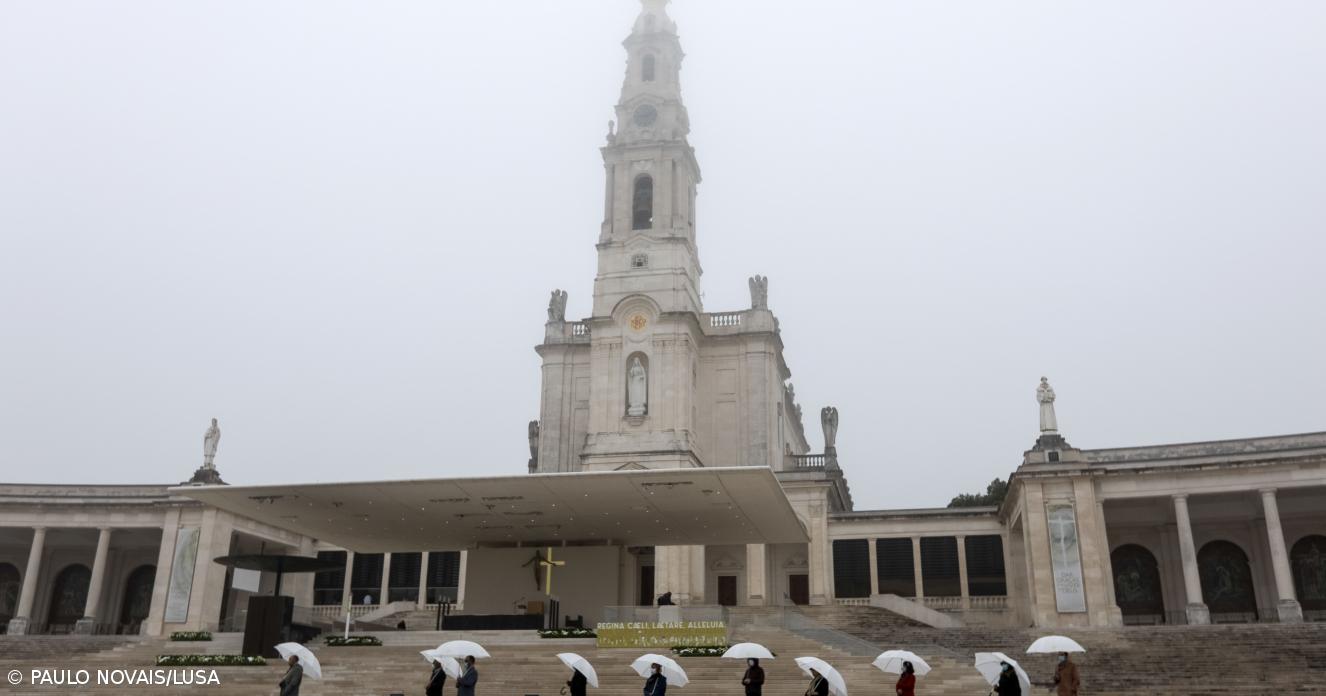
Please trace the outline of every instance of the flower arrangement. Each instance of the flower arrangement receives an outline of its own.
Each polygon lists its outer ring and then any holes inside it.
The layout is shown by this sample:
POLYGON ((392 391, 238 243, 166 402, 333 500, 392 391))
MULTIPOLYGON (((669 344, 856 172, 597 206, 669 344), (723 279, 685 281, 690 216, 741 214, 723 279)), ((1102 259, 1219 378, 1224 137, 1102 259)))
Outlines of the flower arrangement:
POLYGON ((729 646, 675 646, 670 649, 679 657, 720 657, 727 651, 729 646))
POLYGON ((349 636, 329 635, 325 637, 325 644, 330 647, 350 647, 373 646, 381 646, 382 642, 379 638, 370 635, 360 636, 349 636))
POLYGON ((209 631, 179 631, 170 633, 169 641, 194 642, 211 641, 213 637, 209 631))
POLYGON ((558 629, 541 629, 537 632, 540 638, 551 639, 590 638, 596 638, 597 634, 592 629, 578 628, 562 628, 558 629))
POLYGON ((262 666, 267 664, 263 656, 250 656, 227 654, 176 654, 174 655, 159 655, 156 660, 156 666, 165 667, 207 666, 211 667, 226 666, 262 666))

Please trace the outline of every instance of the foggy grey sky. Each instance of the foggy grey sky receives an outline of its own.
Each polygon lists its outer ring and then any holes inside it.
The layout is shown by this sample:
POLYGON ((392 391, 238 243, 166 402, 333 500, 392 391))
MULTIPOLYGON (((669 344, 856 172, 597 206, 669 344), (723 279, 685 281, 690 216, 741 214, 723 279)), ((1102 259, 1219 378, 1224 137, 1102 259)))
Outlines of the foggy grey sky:
MULTIPOLYGON (((216 463, 228 482, 240 484, 524 473, 525 423, 538 415, 540 340, 549 290, 569 290, 569 317, 588 314, 603 203, 601 147, 624 74, 623 40, 640 5, 630 0, 383 2, 0 2, 0 481, 157 484, 185 480, 201 462, 201 433, 214 415, 224 431, 216 463)), ((813 448, 821 447, 817 410, 830 403, 841 409, 839 450, 858 508, 938 505, 1012 471, 1037 435, 1036 381, 1044 373, 1057 389, 1060 429, 1075 447, 1106 447, 1326 430, 1326 128, 1326 2, 962 2, 677 0, 671 6, 687 55, 681 78, 702 173, 697 224, 708 311, 748 307, 747 276, 765 273, 813 448)))

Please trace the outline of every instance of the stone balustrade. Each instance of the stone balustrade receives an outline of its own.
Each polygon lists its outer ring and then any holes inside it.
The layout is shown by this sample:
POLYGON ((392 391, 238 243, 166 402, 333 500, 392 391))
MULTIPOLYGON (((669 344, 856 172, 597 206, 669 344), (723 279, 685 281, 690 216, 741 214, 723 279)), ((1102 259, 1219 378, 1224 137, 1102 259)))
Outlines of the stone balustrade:
POLYGON ((828 459, 825 454, 806 454, 804 455, 787 455, 790 470, 801 471, 808 471, 823 470, 827 467, 828 459))

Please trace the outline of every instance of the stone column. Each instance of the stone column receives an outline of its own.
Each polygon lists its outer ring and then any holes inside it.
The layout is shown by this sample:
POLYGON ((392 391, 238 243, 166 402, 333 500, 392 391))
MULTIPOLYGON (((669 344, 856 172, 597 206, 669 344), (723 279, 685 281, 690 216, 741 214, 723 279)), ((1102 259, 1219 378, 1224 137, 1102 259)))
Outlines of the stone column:
POLYGON ((140 630, 141 634, 156 636, 164 633, 164 613, 168 595, 168 587, 172 570, 180 513, 178 508, 166 510, 163 516, 161 538, 155 571, 149 615, 140 630))
POLYGON ((1296 598, 1289 560, 1281 525, 1275 488, 1269 488, 1260 490, 1270 551, 1271 561, 1277 592, 1277 612, 1280 623, 1298 623, 1303 621, 1302 608, 1296 598))
POLYGON ((767 604, 766 555, 766 548, 764 544, 746 544, 746 555, 747 603, 754 606, 761 606, 767 604))
POLYGON ((103 587, 105 583, 105 572, 111 534, 111 529, 106 527, 99 528, 99 534, 83 616, 76 624, 75 631, 80 634, 92 634, 96 632, 96 627, 103 587))
POLYGON ((810 505, 810 541, 808 545, 808 564, 810 599, 810 605, 823 605, 832 603, 832 563, 830 562, 827 525, 824 502, 817 502, 810 505))
POLYGON ((923 574, 922 569, 921 545, 919 537, 912 537, 912 542, 914 573, 915 597, 918 603, 924 604, 923 574))
POLYGON ((416 607, 421 610, 427 606, 428 569, 430 560, 430 552, 424 550, 420 555, 420 567, 418 587, 418 594, 416 602, 416 607))
POLYGON ((879 589, 878 563, 877 554, 877 538, 868 538, 868 555, 870 586, 870 595, 873 596, 880 594, 879 589))
POLYGON ((456 609, 463 610, 465 600, 467 581, 467 574, 468 550, 461 550, 460 553, 458 583, 456 601, 456 609))
POLYGON ((353 551, 346 550, 346 562, 343 580, 342 615, 348 614, 353 603, 352 588, 353 567, 355 554, 353 551))
POLYGON ((1211 623, 1209 611, 1203 600, 1199 573, 1187 502, 1188 495, 1173 495, 1185 587, 1186 603, 1186 612, 1188 623, 1194 625, 1203 625, 1211 623))
POLYGON ((968 581, 967 556, 965 545, 965 536, 960 535, 955 537, 957 545, 961 605, 963 609, 970 609, 970 599, 968 581))
POLYGON ((11 635, 21 635, 27 633, 31 620, 31 614, 39 575, 46 531, 45 527, 34 527, 33 532, 33 538, 25 571, 23 575, 18 605, 14 617, 8 623, 7 632, 11 635))
POLYGON ((1121 610, 1117 604, 1111 555, 1112 548, 1108 539, 1108 530, 1103 506, 1104 502, 1097 490, 1095 507, 1098 530, 1100 530, 1101 542, 1100 556, 1105 588, 1107 613, 1109 617, 1109 626, 1123 626, 1121 610))
POLYGON ((380 587, 380 594, 378 598, 378 606, 384 606, 389 603, 390 572, 391 566, 392 554, 388 552, 383 554, 382 573, 380 587))

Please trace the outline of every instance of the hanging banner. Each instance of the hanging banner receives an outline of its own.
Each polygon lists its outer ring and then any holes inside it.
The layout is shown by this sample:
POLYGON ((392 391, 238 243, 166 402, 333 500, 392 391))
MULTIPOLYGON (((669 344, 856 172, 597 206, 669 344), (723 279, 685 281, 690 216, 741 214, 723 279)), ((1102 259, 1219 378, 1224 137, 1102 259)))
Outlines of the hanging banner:
POLYGON ((1081 613, 1087 611, 1083 575, 1074 507, 1070 504, 1058 503, 1046 503, 1052 571, 1057 608, 1060 613, 1081 613))
POLYGON ((185 527, 178 530, 176 540, 164 616, 164 622, 177 623, 187 621, 187 617, 197 555, 200 529, 196 527, 185 527))
POLYGON ((653 648, 666 649, 678 646, 724 646, 728 643, 726 624, 720 621, 695 621, 675 623, 642 622, 620 623, 599 623, 595 628, 598 648, 653 648))

